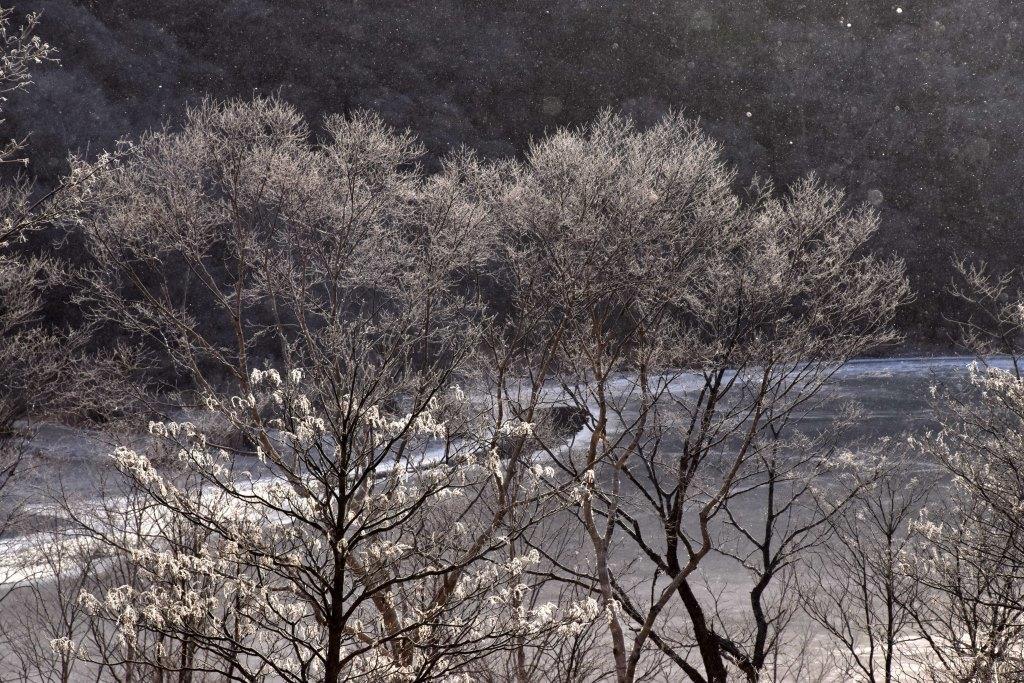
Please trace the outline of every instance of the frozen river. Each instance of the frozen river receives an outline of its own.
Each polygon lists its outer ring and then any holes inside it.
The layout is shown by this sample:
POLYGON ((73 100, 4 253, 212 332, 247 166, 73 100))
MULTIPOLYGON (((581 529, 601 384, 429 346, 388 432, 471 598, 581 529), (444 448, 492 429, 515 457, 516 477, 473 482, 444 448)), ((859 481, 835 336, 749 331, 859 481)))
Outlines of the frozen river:
MULTIPOLYGON (((824 424, 833 419, 835 410, 843 403, 853 402, 860 406, 862 416, 854 438, 897 437, 929 427, 929 387, 964 381, 971 359, 963 356, 917 357, 854 360, 836 373, 827 391, 836 399, 825 403, 808 414, 804 425, 824 424)), ((63 488, 67 493, 87 496, 110 467, 106 456, 114 447, 100 433, 58 425, 42 425, 31 446, 34 456, 34 466, 13 494, 30 499, 30 507, 44 513, 46 497, 63 488)), ((995 366, 1009 367, 1007 361, 996 361, 995 366)), ((584 442, 582 433, 575 442, 584 442)))

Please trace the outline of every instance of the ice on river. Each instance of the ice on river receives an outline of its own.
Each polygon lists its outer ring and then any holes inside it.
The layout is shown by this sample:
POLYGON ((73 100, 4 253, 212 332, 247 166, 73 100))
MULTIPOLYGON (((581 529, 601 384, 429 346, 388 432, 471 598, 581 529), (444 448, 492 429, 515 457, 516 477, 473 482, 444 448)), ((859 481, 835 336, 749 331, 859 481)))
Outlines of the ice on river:
MULTIPOLYGON (((929 424, 928 398, 930 386, 963 380, 973 359, 961 356, 867 359, 850 361, 833 376, 829 389, 839 398, 854 401, 862 407, 862 417, 857 436, 896 437, 913 430, 926 428, 929 424)), ((20 492, 28 496, 27 511, 41 521, 54 514, 47 497, 60 490, 88 500, 90 491, 96 487, 101 473, 110 470, 108 455, 114 448, 100 433, 58 425, 47 424, 38 428, 30 449, 37 454, 35 468, 20 492)), ((0 539, 0 557, 11 558, 22 554, 32 543, 34 534, 0 539)), ((702 380, 697 375, 682 373, 672 376, 670 386, 673 391, 682 392, 699 387, 702 380)), ((544 402, 550 405, 565 401, 565 394, 556 386, 552 386, 544 394, 544 402)), ((807 419, 827 421, 835 408, 829 403, 809 414, 807 419)), ((626 391, 632 383, 628 376, 612 382, 611 391, 626 391)), ((578 444, 586 442, 589 434, 586 427, 571 440, 578 444)), ((1007 359, 998 359, 991 364, 1004 369, 1011 367, 1007 359)), ((0 583, 3 583, 3 563, 0 559, 0 583)))

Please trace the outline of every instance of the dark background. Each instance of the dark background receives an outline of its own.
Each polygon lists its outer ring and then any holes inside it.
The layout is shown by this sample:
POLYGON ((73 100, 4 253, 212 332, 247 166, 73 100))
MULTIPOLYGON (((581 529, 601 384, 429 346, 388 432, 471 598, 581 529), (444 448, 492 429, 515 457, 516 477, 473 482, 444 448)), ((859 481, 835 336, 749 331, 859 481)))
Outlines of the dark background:
POLYGON ((464 143, 492 157, 520 153, 529 139, 557 126, 584 123, 603 107, 612 107, 647 123, 673 107, 699 118, 724 147, 744 183, 754 172, 773 177, 781 186, 810 171, 847 188, 852 200, 871 202, 883 212, 883 228, 875 246, 906 258, 917 298, 900 319, 912 342, 922 345, 945 342, 943 318, 955 309, 945 289, 953 255, 985 258, 999 271, 1016 267, 1024 250, 1019 234, 1024 160, 1024 2, 1005 0, 917 0, 836 2, 689 0, 448 0, 444 2, 366 0, 18 0, 17 11, 44 11, 40 35, 60 49, 61 66, 38 68, 32 92, 11 98, 2 135, 29 134, 33 169, 45 182, 60 174, 68 151, 101 150, 117 138, 178 120, 186 104, 207 94, 223 97, 278 93, 315 120, 325 113, 368 107, 420 136, 435 156, 464 143))

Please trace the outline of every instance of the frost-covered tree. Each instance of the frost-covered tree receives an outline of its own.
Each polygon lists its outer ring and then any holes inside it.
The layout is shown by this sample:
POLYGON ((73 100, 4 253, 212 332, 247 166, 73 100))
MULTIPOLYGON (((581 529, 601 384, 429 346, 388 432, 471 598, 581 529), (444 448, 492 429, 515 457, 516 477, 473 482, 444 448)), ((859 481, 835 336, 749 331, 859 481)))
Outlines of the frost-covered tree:
POLYGON ((829 521, 879 474, 877 465, 837 451, 827 430, 797 431, 803 417, 844 361, 896 338, 889 323, 908 293, 902 263, 863 252, 879 221, 870 209, 846 210, 842 194, 808 178, 780 197, 770 186, 756 186, 747 201, 732 192, 734 176, 721 160, 719 147, 690 122, 675 115, 642 132, 618 117, 606 116, 581 130, 562 131, 534 145, 523 164, 505 167, 502 187, 492 205, 501 236, 499 273, 509 305, 506 331, 497 345, 513 374, 558 386, 552 393, 585 416, 585 438, 567 448, 557 441, 544 445, 557 470, 580 484, 567 497, 579 527, 566 532, 585 536, 586 559, 549 557, 552 575, 598 598, 607 619, 607 641, 617 681, 641 680, 663 665, 693 681, 724 681, 732 670, 754 681, 765 670, 793 610, 792 572, 802 553, 828 536, 829 521), (749 615, 742 624, 725 623, 698 578, 712 555, 728 555, 751 576, 749 615))
POLYGON ((977 358, 964 382, 956 381, 932 390, 937 429, 911 438, 913 457, 836 521, 838 531, 804 580, 806 613, 825 630, 828 641, 836 646, 834 676, 869 681, 1014 681, 1024 670, 1024 610, 1024 560, 1020 502, 1024 497, 1019 465, 1024 429, 1024 404, 1020 360, 1024 315, 1017 274, 994 274, 983 265, 958 260, 952 294, 966 304, 966 315, 951 321, 960 329, 961 341, 977 358))
MULTIPOLYGON (((66 271, 47 254, 32 255, 25 244, 31 234, 62 221, 74 211, 77 196, 74 191, 85 178, 74 172, 51 189, 38 188, 21 173, 28 160, 21 157, 24 140, 13 140, 0 148, 0 165, 4 166, 4 179, 0 184, 0 535, 13 523, 20 501, 11 494, 12 480, 27 467, 28 441, 35 420, 51 412, 74 412, 85 403, 99 404, 101 396, 110 395, 86 379, 100 367, 82 364, 86 330, 59 329, 42 324, 42 289, 66 281, 66 271)), ((40 15, 30 13, 20 27, 13 24, 13 10, 0 8, 0 104, 10 95, 26 90, 31 83, 30 68, 54 60, 54 49, 34 34, 40 15)))
POLYGON ((778 664, 779 642, 795 611, 794 573, 805 553, 826 541, 843 509, 880 477, 881 465, 836 449, 836 429, 799 429, 844 361, 895 338, 889 323, 907 291, 901 263, 863 251, 878 222, 873 211, 845 209, 842 194, 809 178, 782 195, 762 184, 742 199, 717 144, 678 115, 644 131, 611 114, 535 143, 525 160, 485 164, 461 153, 430 177, 419 172, 417 143, 365 114, 327 119, 323 139, 315 139, 294 110, 272 99, 251 103, 206 104, 191 113, 182 130, 153 133, 98 166, 79 162, 81 226, 92 263, 78 302, 100 323, 149 349, 162 366, 140 393, 148 436, 124 438, 114 454, 122 489, 102 506, 67 507, 81 529, 104 545, 119 568, 82 595, 100 635, 57 645, 117 671, 215 672, 233 679, 430 679, 507 674, 520 682, 556 671, 567 678, 641 680, 660 675, 721 682, 733 671, 753 681, 778 664), (712 555, 728 558, 751 576, 745 620, 729 623, 698 580, 712 555))
POLYGON ((922 539, 908 559, 908 570, 924 594, 914 612, 919 637, 927 645, 919 658, 923 681, 1012 681, 1024 674, 1024 479, 1021 475, 1020 455, 1024 446, 1024 380, 1021 373, 1021 332, 1024 328, 1024 302, 1016 273, 994 275, 983 266, 960 261, 955 265, 961 277, 953 293, 969 304, 969 314, 958 322, 965 343, 978 357, 965 386, 935 389, 939 429, 920 440, 921 451, 935 461, 950 481, 942 501, 925 509, 915 526, 922 539))
POLYGON ((950 293, 962 302, 967 310, 964 315, 952 320, 959 332, 958 342, 967 348, 983 364, 989 360, 1001 356, 1008 358, 1016 375, 1021 376, 1024 370, 1021 364, 1024 358, 1024 283, 1019 272, 1013 270, 999 274, 995 273, 984 263, 973 263, 963 259, 953 261, 957 277, 950 287, 950 293))
POLYGON ((1024 498, 1024 482, 1020 475, 1020 455, 1024 440, 1024 381, 1014 372, 1001 369, 976 367, 971 370, 969 386, 961 391, 950 391, 940 396, 940 430, 921 441, 924 452, 934 457, 951 480, 941 503, 925 509, 914 527, 923 540, 908 555, 908 570, 923 592, 913 611, 923 651, 918 657, 923 681, 1012 681, 1024 674, 1024 526, 1021 503, 1024 498))
POLYGON ((559 630, 570 633, 590 623, 596 602, 522 604, 538 554, 520 542, 559 499, 541 482, 550 471, 530 458, 533 424, 502 412, 467 386, 484 318, 473 283, 492 249, 484 209, 465 179, 480 173, 472 156, 456 157, 441 173, 425 178, 416 166, 420 145, 368 114, 329 118, 324 140, 315 140, 296 111, 274 99, 250 103, 206 104, 192 111, 181 132, 159 132, 124 147, 120 160, 101 170, 84 163, 76 170, 93 178, 82 194, 81 224, 93 265, 80 301, 101 322, 153 349, 178 387, 176 411, 161 409, 161 397, 148 396, 153 413, 146 440, 128 439, 113 455, 136 504, 100 516, 74 512, 83 529, 139 568, 131 583, 112 583, 82 596, 91 613, 121 640, 117 652, 84 654, 167 671, 219 673, 232 680, 436 680, 461 676, 483 658, 559 630))
MULTIPOLYGON (((0 492, 9 485, 23 457, 22 444, 15 433, 17 421, 24 416, 39 391, 46 391, 45 383, 32 376, 40 356, 49 356, 49 340, 30 327, 39 307, 39 284, 45 277, 44 265, 38 261, 19 258, 11 249, 40 222, 29 197, 31 191, 23 181, 0 184, 0 209, 3 223, 0 231, 0 359, 3 377, 0 386, 0 492)), ((52 49, 33 34, 38 18, 30 15, 27 23, 18 30, 12 24, 11 9, 0 10, 0 42, 3 52, 0 58, 0 97, 26 89, 30 82, 29 66, 52 58, 52 49)), ((12 141, 0 151, 0 163, 17 164, 25 162, 15 157, 22 147, 18 141, 12 141)), ((8 523, 13 503, 0 499, 0 534, 8 523)))

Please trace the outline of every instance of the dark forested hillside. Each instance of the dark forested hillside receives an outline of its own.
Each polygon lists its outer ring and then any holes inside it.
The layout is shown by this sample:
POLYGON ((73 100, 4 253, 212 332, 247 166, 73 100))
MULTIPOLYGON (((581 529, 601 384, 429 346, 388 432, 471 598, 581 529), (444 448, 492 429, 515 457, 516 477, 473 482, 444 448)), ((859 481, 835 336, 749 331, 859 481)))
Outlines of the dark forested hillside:
POLYGON ((983 256, 999 268, 1016 266, 1024 249, 1018 236, 1021 215, 1024 119, 1024 4, 1007 0, 808 1, 624 0, 449 0, 445 1, 341 0, 23 0, 18 11, 44 11, 41 35, 61 50, 62 66, 37 69, 33 92, 12 99, 5 124, 7 136, 33 135, 29 144, 35 172, 49 178, 60 172, 68 150, 101 149, 117 138, 176 120, 186 103, 208 94, 220 97, 278 92, 310 116, 367 107, 420 135, 434 155, 464 143, 491 157, 517 153, 531 136, 560 125, 583 123, 603 107, 613 107, 648 123, 672 107, 701 118, 746 179, 756 172, 786 183, 809 170, 848 188, 853 199, 873 203, 884 212, 881 245, 905 256, 919 300, 903 316, 903 327, 918 341, 938 341, 952 255, 983 256))

